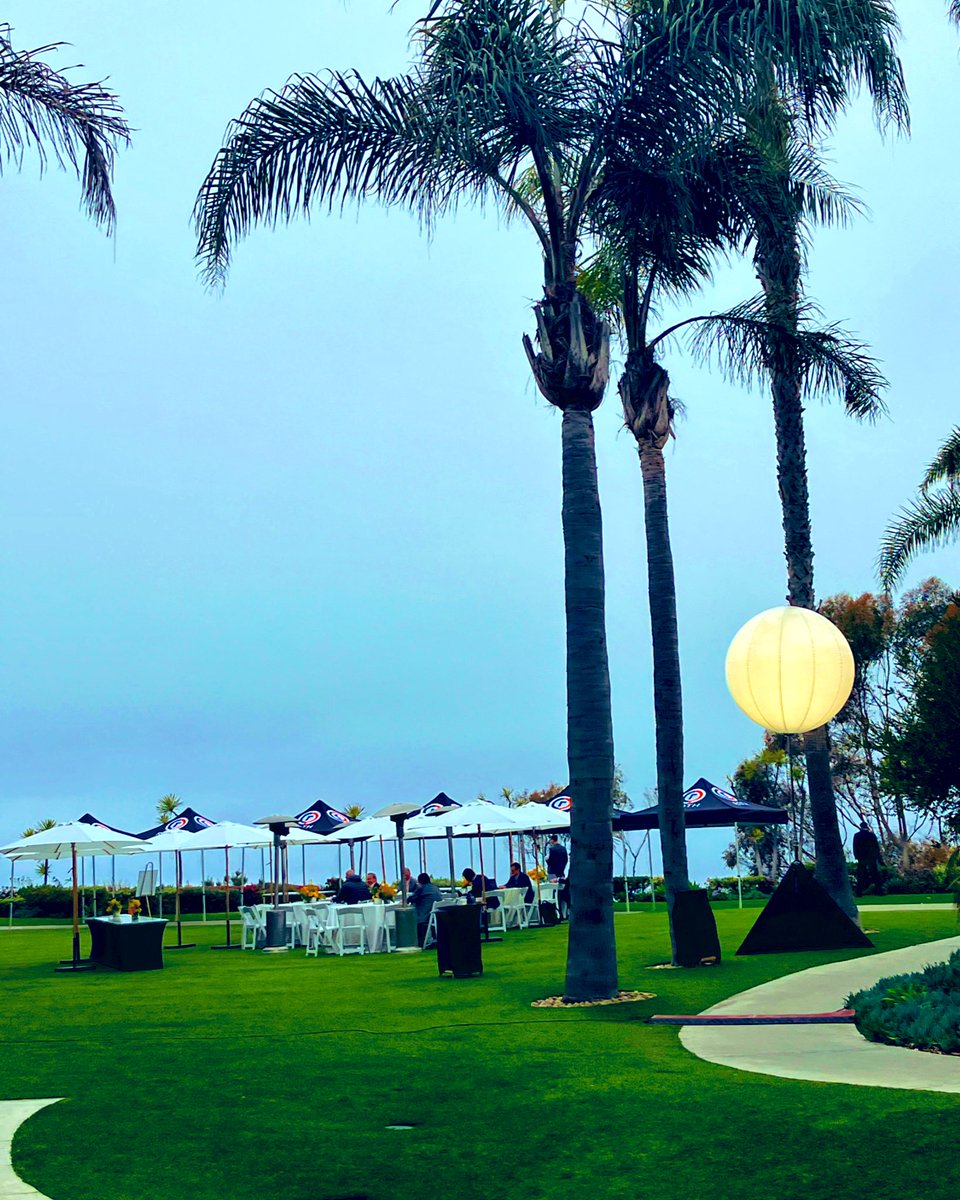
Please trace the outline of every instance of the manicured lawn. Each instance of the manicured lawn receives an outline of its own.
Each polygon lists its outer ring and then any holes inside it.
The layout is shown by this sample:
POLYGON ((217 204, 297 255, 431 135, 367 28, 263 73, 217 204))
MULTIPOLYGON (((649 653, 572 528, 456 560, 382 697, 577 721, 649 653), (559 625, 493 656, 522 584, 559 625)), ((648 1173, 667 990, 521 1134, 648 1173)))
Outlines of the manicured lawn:
MULTIPOLYGON (((74 977, 52 974, 53 962, 68 952, 69 936, 60 931, 28 930, 0 934, 4 1021, 0 1035, 0 1098, 67 1096, 26 1123, 14 1144, 15 1165, 27 1180, 55 1200, 221 1200, 225 1197, 277 1196, 289 1200, 425 1197, 474 1192, 489 1197, 693 1200, 790 1197, 954 1200, 955 1127, 960 1097, 796 1082, 740 1073, 701 1062, 681 1048, 675 1029, 643 1024, 651 1012, 691 1012, 769 978, 850 953, 733 958, 755 912, 718 912, 726 959, 719 967, 694 971, 649 971, 647 965, 664 960, 665 915, 617 917, 622 986, 656 991, 653 1002, 586 1010, 533 1010, 530 1001, 560 990, 566 927, 512 933, 485 951, 485 975, 473 980, 438 979, 432 955, 331 959, 193 950, 169 955, 164 972, 125 975, 104 971, 74 977)), ((889 913, 871 919, 877 951, 954 934, 958 929, 952 913, 889 913)), ((197 928, 190 933, 206 945, 222 938, 222 930, 197 928)))

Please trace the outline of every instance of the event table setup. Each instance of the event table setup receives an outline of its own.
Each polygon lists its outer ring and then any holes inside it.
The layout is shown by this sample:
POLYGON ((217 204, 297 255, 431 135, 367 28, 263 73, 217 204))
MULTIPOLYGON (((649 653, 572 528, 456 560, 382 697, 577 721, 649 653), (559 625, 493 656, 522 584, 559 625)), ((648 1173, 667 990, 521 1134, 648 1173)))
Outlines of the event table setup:
POLYGON ((94 917, 86 921, 91 937, 90 962, 122 971, 154 970, 163 968, 163 934, 168 922, 161 918, 127 917, 94 917))
POLYGON ((114 832, 107 828, 80 821, 76 821, 57 826, 0 847, 0 852, 13 861, 24 859, 33 861, 71 858, 73 936, 71 959, 63 961, 55 970, 76 972, 91 969, 95 964, 81 961, 79 945, 78 858, 101 854, 138 854, 143 852, 143 843, 139 838, 114 832))

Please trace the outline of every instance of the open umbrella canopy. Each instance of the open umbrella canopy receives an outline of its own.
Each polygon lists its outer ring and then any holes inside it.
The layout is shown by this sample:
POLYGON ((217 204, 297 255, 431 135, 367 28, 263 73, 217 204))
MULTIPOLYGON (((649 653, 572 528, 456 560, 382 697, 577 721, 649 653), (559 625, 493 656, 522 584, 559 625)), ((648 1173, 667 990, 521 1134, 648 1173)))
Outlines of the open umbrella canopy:
POLYGON ((156 826, 137 835, 142 839, 148 839, 165 832, 173 832, 179 830, 191 833, 197 833, 218 824, 211 819, 198 813, 193 809, 188 807, 171 818, 169 822, 156 826))
POLYGON ((350 818, 343 812, 334 808, 319 798, 311 807, 298 814, 295 819, 298 826, 302 829, 320 835, 326 835, 341 830, 351 823, 350 818))
POLYGON ((395 839, 397 827, 394 821, 387 817, 370 817, 354 821, 323 837, 322 841, 327 844, 344 843, 351 841, 360 841, 372 838, 395 839))
POLYGON ((404 837, 413 838, 445 837, 447 828, 469 835, 484 834, 492 835, 519 832, 527 827, 520 814, 521 810, 508 808, 491 802, 475 801, 432 816, 415 816, 405 826, 404 837))
POLYGON ((189 848, 196 850, 260 847, 273 845, 273 835, 269 829, 227 821, 221 821, 192 835, 189 848))
MULTIPOLYGON (((732 826, 736 824, 787 824, 790 816, 785 809, 767 807, 746 802, 702 777, 683 794, 685 823, 688 828, 732 826)), ((613 820, 613 829, 625 831, 657 828, 659 823, 659 806, 655 805, 636 812, 617 812, 613 820)))
POLYGON ((10 859, 31 858, 56 859, 69 857, 74 853, 85 856, 141 853, 144 848, 141 840, 131 835, 122 834, 81 821, 75 821, 56 826, 0 847, 0 852, 10 859))

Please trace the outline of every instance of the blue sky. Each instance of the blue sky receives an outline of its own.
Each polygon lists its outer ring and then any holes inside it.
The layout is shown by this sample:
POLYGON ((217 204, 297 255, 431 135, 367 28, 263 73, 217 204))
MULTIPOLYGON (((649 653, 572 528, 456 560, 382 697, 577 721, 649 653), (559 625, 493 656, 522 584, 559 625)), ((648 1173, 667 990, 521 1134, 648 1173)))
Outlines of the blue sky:
MULTIPOLYGON (((374 208, 256 232, 240 246, 223 296, 205 293, 193 265, 192 201, 230 119, 257 93, 298 71, 355 66, 368 75, 402 70, 415 0, 389 13, 387 0, 293 0, 269 12, 247 0, 210 0, 172 17, 168 3, 120 5, 103 0, 8 0, 3 13, 20 48, 64 39, 57 63, 86 63, 78 78, 109 76, 137 133, 117 164, 118 235, 110 242, 79 214, 75 180, 29 161, 0 180, 5 232, 4 395, 0 472, 5 544, 0 566, 0 841, 45 814, 68 820, 87 808, 127 828, 152 825, 155 799, 171 790, 208 815, 243 820, 324 798, 337 806, 428 798, 441 788, 459 799, 566 780, 559 418, 535 392, 520 345, 541 278, 536 245, 523 228, 466 208, 425 240, 412 217, 374 208)), ((846 119, 834 144, 834 173, 859 187, 872 214, 844 231, 819 231, 812 254, 810 289, 829 319, 842 319, 871 343, 891 382, 888 419, 861 428, 830 407, 812 407, 807 422, 818 595, 874 589, 873 565, 880 533, 955 420, 957 124, 960 96, 959 41, 937 6, 902 5, 913 138, 882 143, 864 105, 846 119)), ((722 661, 731 636, 755 612, 783 601, 785 586, 770 404, 692 366, 678 348, 664 360, 688 412, 667 459, 685 687, 687 774, 722 781, 761 738, 725 693, 722 661)), ((598 416, 616 751, 636 805, 656 781, 639 467, 611 393, 598 416)), ((755 292, 748 265, 726 270, 701 305, 707 311, 755 292)), ((724 835, 690 835, 693 877, 717 873, 724 835)), ((910 581, 937 572, 957 584, 955 549, 920 559, 910 581)))

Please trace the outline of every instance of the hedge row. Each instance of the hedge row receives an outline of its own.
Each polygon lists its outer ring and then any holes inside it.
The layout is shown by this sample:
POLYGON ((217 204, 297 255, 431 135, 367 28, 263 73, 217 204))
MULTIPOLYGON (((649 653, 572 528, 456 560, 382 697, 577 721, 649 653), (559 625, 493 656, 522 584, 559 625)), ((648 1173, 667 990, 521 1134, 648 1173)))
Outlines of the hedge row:
MULTIPOLYGON (((68 919, 72 918, 72 892, 70 888, 51 886, 20 886, 15 890, 13 914, 15 918, 56 917, 68 919)), ((108 900, 115 894, 125 908, 134 893, 132 888, 118 887, 115 893, 109 888, 98 886, 95 893, 93 888, 84 888, 84 908, 87 915, 104 914, 108 900)), ((181 890, 181 912, 185 914, 202 913, 203 899, 200 887, 187 887, 181 890)), ((230 894, 232 911, 241 903, 257 904, 263 900, 258 887, 248 885, 244 890, 244 898, 241 902, 238 888, 232 888, 230 894)), ((158 911, 160 895, 162 893, 164 914, 172 914, 175 906, 175 890, 165 887, 155 896, 150 898, 150 906, 155 915, 158 911)), ((225 891, 206 890, 206 911, 210 914, 222 913, 226 911, 225 891)), ((6 917, 10 898, 9 888, 0 890, 0 911, 6 917)))
POLYGON ((960 951, 955 951, 946 962, 929 965, 921 971, 882 979, 872 987, 847 997, 846 1006, 854 1010, 857 1028, 868 1040, 945 1054, 960 1054, 960 951))

